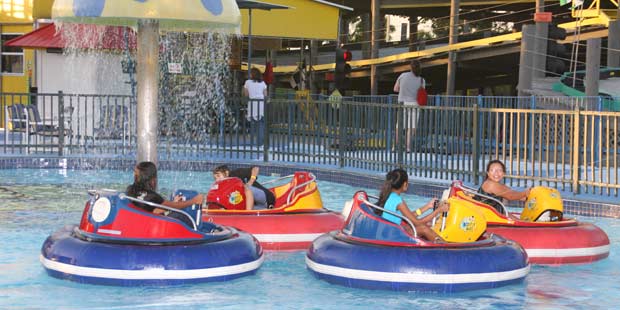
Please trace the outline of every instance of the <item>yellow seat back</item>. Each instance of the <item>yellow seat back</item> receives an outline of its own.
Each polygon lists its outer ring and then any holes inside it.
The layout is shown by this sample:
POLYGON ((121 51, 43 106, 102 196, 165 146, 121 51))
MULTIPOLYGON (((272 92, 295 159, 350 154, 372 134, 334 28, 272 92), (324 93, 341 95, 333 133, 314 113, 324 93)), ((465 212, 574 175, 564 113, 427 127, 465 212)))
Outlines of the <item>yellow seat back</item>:
POLYGON ((539 221, 557 221, 562 220, 563 208, 563 203, 559 192, 555 189, 539 186, 531 189, 530 193, 526 201, 522 212, 520 216, 521 220, 530 222, 539 221))
POLYGON ((319 209, 323 208, 321 196, 317 186, 316 182, 312 182, 305 186, 304 191, 294 196, 289 207, 285 208, 285 211, 290 211, 304 209, 319 209))
POLYGON ((486 229, 487 225, 486 219, 480 210, 480 208, 464 200, 453 197, 448 199, 448 204, 450 205, 450 209, 445 220, 440 216, 433 227, 433 230, 445 240, 451 242, 473 242, 479 239, 486 229))
POLYGON ((459 190, 455 196, 465 201, 463 203, 467 204, 470 206, 475 208, 483 214, 487 222, 501 223, 505 223, 510 221, 502 214, 500 214, 492 207, 475 200, 467 194, 459 190))

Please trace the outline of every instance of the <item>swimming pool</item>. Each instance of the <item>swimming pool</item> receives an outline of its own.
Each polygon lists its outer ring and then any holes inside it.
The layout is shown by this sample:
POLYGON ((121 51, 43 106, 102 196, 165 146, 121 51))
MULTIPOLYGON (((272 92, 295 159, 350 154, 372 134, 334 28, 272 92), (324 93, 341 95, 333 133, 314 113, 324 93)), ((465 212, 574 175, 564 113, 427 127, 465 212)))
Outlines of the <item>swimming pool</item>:
MULTIPOLYGON (((0 238, 2 246, 0 253, 0 309, 85 309, 115 309, 138 308, 176 309, 182 307, 201 309, 209 308, 232 309, 334 309, 413 308, 469 308, 492 309, 519 308, 551 309, 566 308, 614 308, 620 301, 620 261, 618 257, 620 233, 620 219, 578 217, 582 220, 593 222, 608 233, 611 243, 611 252, 608 259, 590 265, 551 267, 534 266, 524 283, 491 290, 476 291, 451 295, 361 290, 332 285, 314 278, 305 268, 304 252, 278 253, 267 253, 267 259, 256 275, 231 281, 167 287, 115 287, 86 285, 48 277, 38 260, 41 244, 50 233, 67 224, 77 223, 87 197, 86 190, 93 188, 108 188, 122 190, 132 179, 131 171, 88 171, 57 169, 0 169, 0 238)), ((177 188, 207 190, 212 181, 210 172, 162 171, 159 178, 161 192, 167 194, 177 188)), ((318 180, 325 207, 338 211, 358 188, 318 180)), ((428 199, 408 195, 409 206, 420 206, 428 199)))

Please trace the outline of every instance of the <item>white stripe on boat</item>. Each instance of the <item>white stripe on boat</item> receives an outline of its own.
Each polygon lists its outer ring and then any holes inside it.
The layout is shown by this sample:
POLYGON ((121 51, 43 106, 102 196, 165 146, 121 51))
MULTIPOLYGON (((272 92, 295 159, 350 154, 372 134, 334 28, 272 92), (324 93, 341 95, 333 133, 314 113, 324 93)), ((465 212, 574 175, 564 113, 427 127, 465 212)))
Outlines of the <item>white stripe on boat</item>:
POLYGON ((306 263, 308 267, 318 273, 347 278, 363 280, 368 280, 388 282, 405 283, 449 284, 470 283, 497 282, 517 279, 525 277, 530 272, 530 265, 515 270, 500 272, 477 273, 461 274, 439 274, 425 273, 404 273, 386 272, 363 270, 346 268, 327 265, 316 263, 306 256, 306 263))
POLYGON ((188 279, 207 278, 232 275, 248 272, 259 268, 264 260, 264 255, 252 262, 230 266, 201 269, 177 270, 167 270, 160 267, 146 268, 142 270, 126 270, 95 268, 85 267, 72 265, 50 260, 40 254, 40 260, 45 268, 57 271, 62 273, 88 277, 133 280, 164 279, 188 279))
POLYGON ((311 242, 325 233, 308 233, 306 234, 252 234, 261 242, 311 242))
POLYGON ((121 231, 116 230, 102 229, 98 229, 99 234, 100 233, 104 233, 117 235, 121 235, 121 231))
POLYGON ((525 249, 529 257, 573 257, 590 256, 594 256, 604 254, 610 252, 610 245, 606 245, 602 246, 583 248, 543 249, 525 249))

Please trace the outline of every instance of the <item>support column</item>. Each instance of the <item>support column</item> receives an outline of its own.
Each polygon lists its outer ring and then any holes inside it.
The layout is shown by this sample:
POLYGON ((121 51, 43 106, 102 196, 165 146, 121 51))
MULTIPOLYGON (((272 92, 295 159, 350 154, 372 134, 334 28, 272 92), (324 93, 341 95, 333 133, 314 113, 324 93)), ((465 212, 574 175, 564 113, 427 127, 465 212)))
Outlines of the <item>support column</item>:
MULTIPOLYGON (((0 23, 0 56, 2 55, 3 46, 4 42, 2 41, 3 27, 2 23, 0 23)), ((4 92, 3 91, 3 78, 1 74, 0 76, 0 93, 4 92)), ((5 127, 5 131, 9 127, 6 125, 8 121, 7 120, 3 120, 6 122, 2 125, 5 127)), ((2 65, 2 57, 0 57, 0 69, 1 71, 2 65)), ((4 111, 0 111, 1 114, 4 115, 4 111)))
POLYGON ((591 97, 598 96, 599 85, 599 81, 601 45, 601 38, 587 39, 586 64, 585 89, 586 96, 591 97))
POLYGON ((300 52, 299 56, 298 69, 301 70, 300 75, 300 81, 298 85, 298 90, 306 90, 307 88, 307 76, 306 67, 307 63, 305 61, 305 54, 304 56, 305 46, 304 40, 302 37, 300 44, 300 52))
POLYGON ((529 95, 526 91, 532 89, 532 76, 533 54, 532 52, 534 47, 535 25, 524 25, 522 29, 522 34, 520 55, 519 70, 519 77, 517 89, 518 91, 518 96, 525 96, 529 95))
POLYGON ((250 79, 251 75, 251 70, 252 62, 251 64, 252 52, 252 11, 251 7, 248 11, 248 45, 247 66, 247 78, 250 79))
MULTIPOLYGON (((371 0, 372 23, 371 38, 371 58, 374 59, 378 58, 379 52, 380 42, 382 38, 380 34, 381 30, 381 19, 382 17, 380 13, 380 0, 371 0)), ((370 81, 370 85, 371 95, 377 95, 378 91, 378 82, 377 65, 371 65, 370 81)))
MULTIPOLYGON (((549 23, 545 22, 536 22, 535 45, 534 50, 535 50, 533 66, 533 78, 542 78, 545 76, 546 66, 546 53, 547 49, 548 27, 549 23)), ((544 0, 536 0, 536 13, 540 13, 544 12, 544 0)))
POLYGON ((608 32, 608 37, 607 60, 607 67, 620 67, 620 20, 616 20, 609 23, 608 32))
POLYGON ((336 46, 339 47, 343 45, 341 44, 345 44, 348 43, 349 29, 349 21, 344 18, 343 17, 342 12, 339 13, 338 28, 336 46))
MULTIPOLYGON (((450 18, 449 39, 449 44, 456 44, 458 41, 458 28, 459 18, 460 0, 451 0, 450 18)), ((457 51, 450 51, 448 55, 447 75, 446 94, 449 95, 454 95, 455 93, 456 72, 457 66, 456 61, 457 55, 457 51)))
POLYGON ((361 46, 362 50, 362 58, 365 59, 371 58, 371 19, 370 14, 366 13, 361 16, 362 30, 363 31, 362 36, 362 42, 361 46))
POLYGON ((419 25, 418 20, 418 16, 410 16, 409 31, 409 51, 415 51, 419 50, 418 31, 419 27, 417 26, 419 25))
MULTIPOLYGON (((268 51, 270 60, 273 67, 277 67, 277 51, 276 49, 272 49, 268 51)), ((277 81, 274 73, 274 82, 268 86, 268 93, 270 97, 270 98, 274 98, 275 94, 275 86, 277 83, 277 81)))
POLYGON ((138 21, 137 48, 137 89, 137 162, 148 161, 157 163, 158 111, 158 101, 159 67, 158 59, 159 53, 159 26, 158 21, 152 20, 142 20, 138 21))
POLYGON ((308 89, 309 89, 311 94, 315 94, 317 93, 316 88, 316 75, 314 70, 313 67, 318 61, 318 41, 316 40, 312 40, 310 41, 310 45, 309 70, 309 79, 308 83, 309 85, 308 89))

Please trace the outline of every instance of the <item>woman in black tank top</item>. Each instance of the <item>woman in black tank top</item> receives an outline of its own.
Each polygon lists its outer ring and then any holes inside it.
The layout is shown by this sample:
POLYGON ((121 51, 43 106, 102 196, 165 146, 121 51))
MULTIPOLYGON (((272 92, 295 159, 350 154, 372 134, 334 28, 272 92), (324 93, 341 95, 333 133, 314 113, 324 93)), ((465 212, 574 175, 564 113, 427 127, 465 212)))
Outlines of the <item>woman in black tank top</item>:
MULTIPOLYGON (((478 192, 496 199, 503 202, 505 200, 525 200, 529 194, 530 190, 529 188, 521 192, 512 190, 511 188, 501 183, 504 177, 506 170, 505 166, 500 160, 492 160, 487 164, 486 171, 486 177, 478 192)), ((490 199, 476 195, 474 199, 494 207, 499 213, 503 213, 503 210, 500 204, 490 199)))

